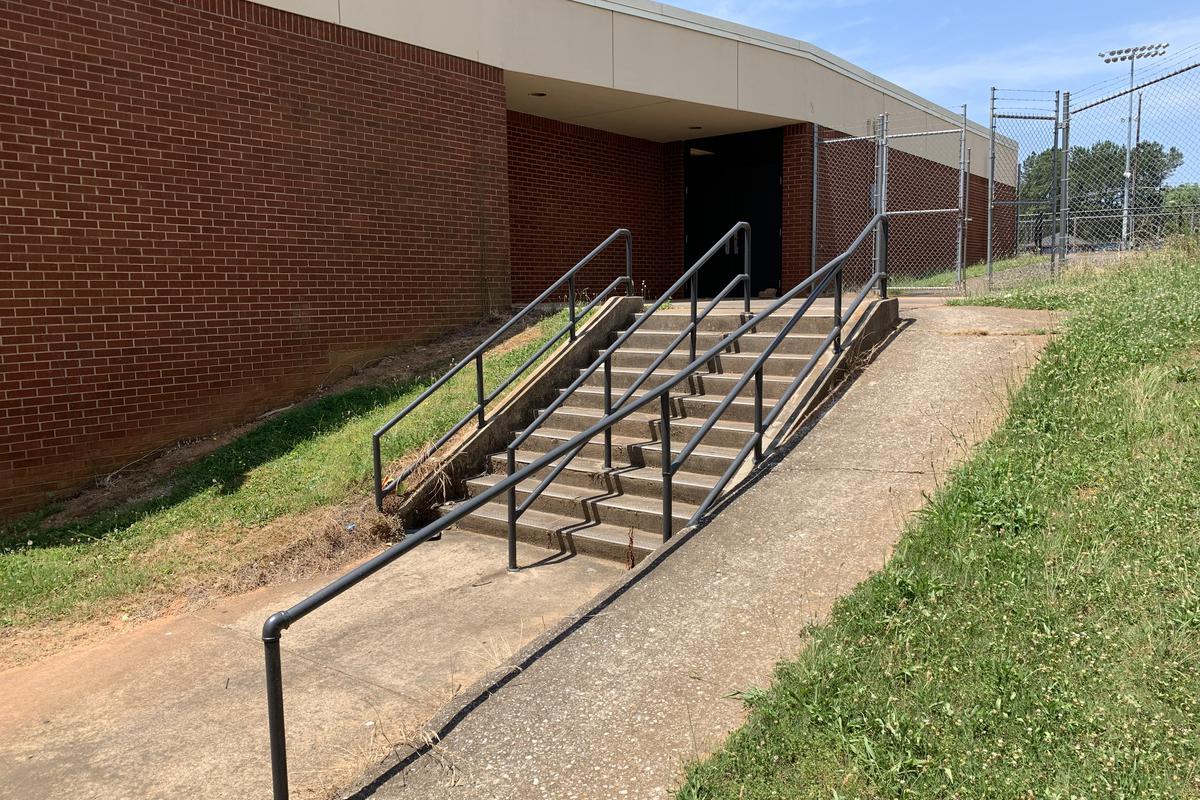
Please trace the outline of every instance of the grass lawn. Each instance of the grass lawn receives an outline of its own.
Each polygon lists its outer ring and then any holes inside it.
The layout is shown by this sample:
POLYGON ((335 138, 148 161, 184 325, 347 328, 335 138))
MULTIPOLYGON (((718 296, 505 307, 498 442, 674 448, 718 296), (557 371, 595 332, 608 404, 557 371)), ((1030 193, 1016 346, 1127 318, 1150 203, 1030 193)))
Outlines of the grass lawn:
POLYGON ((810 631, 808 645, 795 661, 779 665, 773 687, 745 693, 751 716, 715 755, 691 768, 679 798, 1135 798, 1200 797, 1200 242, 1192 241, 1132 262, 1039 288, 985 298, 989 304, 1068 308, 1071 317, 1014 397, 1006 422, 952 477, 909 528, 890 563, 840 602, 827 623, 810 631))
MULTIPOLYGON (((395 384, 366 386, 324 397, 282 413, 175 474, 154 499, 122 505, 78 522, 56 526, 45 523, 54 508, 0 526, 0 628, 25 625, 65 617, 83 619, 110 608, 113 601, 150 589, 175 589, 206 574, 231 568, 224 551, 238 543, 250 531, 280 517, 338 503, 369 491, 371 469, 370 434, 429 385, 429 378, 395 384), (192 543, 186 548, 171 547, 171 539, 188 536, 192 543)), ((475 370, 467 368, 384 438, 384 461, 394 461, 434 440, 475 405, 475 370)), ((502 347, 485 360, 485 382, 493 388, 565 323, 566 311, 540 321, 534 334, 515 347, 502 347)))
MULTIPOLYGON (((899 287, 928 288, 952 288, 956 282, 956 271, 952 269, 911 280, 902 276, 892 276, 892 282, 899 287)), ((993 274, 1017 268, 1049 263, 1049 255, 1025 254, 993 262, 993 274)), ((987 276, 986 262, 969 265, 964 268, 965 279, 987 276)))

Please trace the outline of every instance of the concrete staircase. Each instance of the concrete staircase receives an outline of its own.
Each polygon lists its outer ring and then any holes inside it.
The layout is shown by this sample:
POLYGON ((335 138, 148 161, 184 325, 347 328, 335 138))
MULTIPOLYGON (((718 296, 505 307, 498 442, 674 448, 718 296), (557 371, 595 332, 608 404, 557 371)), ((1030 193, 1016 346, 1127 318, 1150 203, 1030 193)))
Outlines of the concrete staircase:
MULTIPOLYGON (((612 470, 603 467, 603 436, 596 436, 518 520, 518 540, 560 551, 581 552, 636 563, 662 544, 662 485, 658 406, 657 402, 623 420, 613 430, 612 470)), ((775 314, 671 393, 671 445, 677 455, 754 360, 772 340, 795 308, 789 305, 775 314)), ((673 531, 682 528, 753 433, 754 387, 751 381, 673 478, 673 531)), ((515 456, 518 470, 603 417, 603 373, 598 370, 529 438, 515 456)), ((613 403, 689 323, 687 305, 658 310, 612 357, 613 403)), ((807 362, 832 325, 832 313, 811 309, 766 363, 764 373, 764 416, 807 362)), ((702 321, 696 350, 705 351, 746 319, 739 301, 720 306, 702 321)), ((507 537, 507 505, 502 495, 459 522, 460 529, 507 537)), ((649 391, 690 362, 686 339, 633 395, 649 391)), ((490 455, 486 473, 467 481, 468 494, 474 495, 497 483, 506 473, 505 453, 490 455)), ((548 467, 517 486, 520 503, 552 468, 548 467)))

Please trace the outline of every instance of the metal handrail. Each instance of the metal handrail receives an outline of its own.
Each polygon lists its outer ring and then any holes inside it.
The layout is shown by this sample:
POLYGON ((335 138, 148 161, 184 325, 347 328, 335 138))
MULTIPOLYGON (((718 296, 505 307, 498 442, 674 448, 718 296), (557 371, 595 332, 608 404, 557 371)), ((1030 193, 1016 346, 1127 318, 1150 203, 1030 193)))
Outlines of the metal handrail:
MULTIPOLYGON (((506 452, 506 471, 509 476, 516 472, 516 453, 519 447, 600 368, 604 368, 604 415, 608 416, 628 398, 670 354, 684 336, 690 336, 690 357, 695 359, 698 325, 738 284, 743 285, 744 312, 750 313, 751 273, 751 231, 749 223, 740 220, 722 236, 619 336, 508 445, 506 452), (690 321, 673 342, 642 373, 614 405, 612 401, 611 374, 611 356, 687 283, 690 289, 690 321), (727 253, 731 242, 736 249, 739 232, 742 236, 743 270, 705 307, 703 313, 698 313, 698 273, 723 247, 727 253)), ((520 517, 586 446, 585 442, 572 450, 530 491, 521 503, 517 504, 515 484, 507 495, 508 571, 517 571, 517 525, 520 517)), ((604 430, 604 468, 612 467, 612 426, 604 430)))
MULTIPOLYGON (((876 215, 848 249, 780 298, 784 303, 810 288, 809 296, 747 369, 664 472, 673 476, 728 407, 753 378, 755 382, 755 430, 717 482, 689 518, 687 525, 694 525, 721 495, 728 483, 741 468, 752 450, 756 464, 768 453, 777 448, 795 420, 822 383, 814 382, 787 422, 778 429, 766 449, 762 444, 767 433, 827 350, 832 347, 839 352, 845 321, 852 317, 871 290, 878 286, 886 299, 888 219, 891 211, 876 215), (845 311, 836 303, 834 326, 822 342, 815 348, 808 361, 777 400, 765 419, 762 414, 764 364, 832 281, 839 285, 844 262, 866 241, 867 235, 877 228, 880 232, 879 267, 861 289, 845 311)), ((670 510, 669 483, 663 488, 665 512, 670 510)), ((831 360, 822 372, 827 375, 837 362, 831 360)), ((861 318, 852 330, 852 337, 862 323, 861 318)), ((783 303, 765 312, 768 316, 783 303)))
MULTIPOLYGON (((840 275, 844 262, 864 241, 872 228, 879 226, 883 244, 872 279, 859 295, 846 316, 838 314, 835 320, 835 331, 840 334, 845 321, 873 286, 878 285, 886 298, 887 260, 887 214, 877 214, 849 250, 833 260, 803 283, 774 301, 764 310, 751 316, 735 329, 668 379, 640 397, 635 397, 557 447, 535 458, 520 470, 503 478, 482 492, 461 502, 445 514, 285 610, 274 613, 265 621, 262 632, 264 648, 273 794, 274 800, 287 800, 288 785, 281 650, 281 638, 284 630, 443 531, 562 456, 655 401, 659 402, 663 423, 664 477, 664 519, 670 520, 670 392, 741 337, 818 279, 823 287, 828 284, 818 276, 840 275)), ((761 362, 756 360, 758 401, 761 407, 761 362)), ((828 347, 834 335, 832 331, 823 346, 828 347)), ((744 447, 742 459, 754 448, 744 447)), ((705 508, 712 503, 706 499, 705 508)))
POLYGON ((439 449, 475 418, 480 429, 486 422, 486 407, 518 379, 522 374, 565 336, 574 342, 578 319, 584 317, 624 282, 628 296, 633 292, 632 259, 632 234, 628 229, 619 228, 512 317, 399 412, 372 434, 372 447, 375 505, 382 512, 385 495, 395 490, 439 449), (385 484, 383 480, 383 472, 381 440, 384 435, 473 361, 476 374, 476 406, 430 446, 423 451, 413 463, 385 484), (483 361, 485 352, 518 322, 561 288, 566 283, 567 288, 568 322, 491 392, 485 393, 483 361), (625 241, 626 274, 615 279, 580 311, 576 309, 575 274, 621 238, 625 241))

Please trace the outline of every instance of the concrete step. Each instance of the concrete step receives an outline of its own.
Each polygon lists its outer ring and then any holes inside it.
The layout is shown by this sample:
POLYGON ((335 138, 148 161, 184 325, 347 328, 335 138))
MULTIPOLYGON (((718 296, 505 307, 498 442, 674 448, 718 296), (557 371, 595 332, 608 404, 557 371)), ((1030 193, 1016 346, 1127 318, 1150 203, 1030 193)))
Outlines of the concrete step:
MULTIPOLYGON (((725 353, 708 361, 706 365, 707 371, 731 374, 740 376, 752 366, 758 355, 746 353, 725 353)), ((772 353, 763 366, 764 375, 794 377, 811 358, 807 355, 783 354, 772 353)), ((636 349, 625 346, 612 355, 613 367, 643 370, 660 358, 661 350, 648 350, 636 349)), ((691 361, 689 350, 685 347, 669 354, 657 368, 677 371, 687 366, 691 361)))
MULTIPOLYGON (((656 403, 643 408, 654 408, 654 413, 643 411, 633 412, 614 426, 614 435, 657 442, 661 441, 660 428, 661 420, 656 403)), ((740 449, 753 434, 753 423, 728 420, 721 418, 706 434, 703 441, 711 445, 740 449)), ((574 432, 582 431, 596 422, 598 415, 586 409, 564 405, 551 414, 545 424, 553 428, 574 432)), ((670 421, 672 438, 687 442, 700 428, 707 418, 673 416, 670 421)))
MULTIPOLYGON (((684 302, 682 309, 678 303, 665 310, 661 309, 652 315, 639 329, 647 331, 667 331, 678 332, 690 325, 690 311, 684 302)), ((720 309, 712 312, 700 322, 699 332, 728 332, 737 328, 752 316, 728 309, 720 309)), ((791 332, 798 334, 827 334, 833 327, 833 314, 811 311, 802 317, 791 332)), ((755 326, 754 333, 776 334, 790 318, 794 310, 781 309, 755 326)))
MULTIPOLYGON (((606 470, 601 461, 579 455, 556 478, 556 482, 591 488, 599 488, 614 494, 619 493, 661 499, 662 489, 661 468, 618 466, 606 470)), ((719 477, 681 470, 673 476, 674 497, 678 501, 698 506, 705 499, 719 477)), ((490 474, 507 475, 506 455, 502 453, 489 456, 488 467, 490 474)), ((541 454, 535 451, 518 451, 515 455, 516 470, 525 467, 541 454)), ((539 481, 551 472, 552 466, 546 466, 533 474, 539 481)))
MULTIPOLYGON (((587 522, 609 524, 622 528, 631 528, 649 533, 661 533, 662 498, 612 493, 603 488, 565 484, 555 481, 538 495, 529 510, 570 517, 581 523, 587 522)), ((697 507, 683 502, 680 498, 676 498, 672 508, 673 531, 681 530, 697 507)), ((468 493, 473 496, 493 486, 503 478, 502 473, 481 476, 467 481, 468 493)), ((518 503, 525 501, 540 482, 535 479, 530 479, 517 484, 518 503)))
MULTIPOLYGON (((679 394, 708 394, 723 397, 731 391, 743 375, 706 372, 697 372, 676 384, 674 391, 679 394)), ((620 368, 613 366, 612 371, 612 384, 616 398, 639 379, 644 370, 633 368, 620 368)), ((764 375, 764 398, 779 398, 790 384, 794 376, 764 375)), ((638 389, 653 389, 676 376, 678 370, 658 369, 651 373, 638 389)), ((603 387, 604 375, 601 369, 585 380, 583 385, 603 387)), ((754 392, 753 380, 749 380, 739 395, 752 397, 754 392)))
MULTIPOLYGON (((661 468, 661 443, 642 438, 613 435, 612 463, 630 466, 661 468)), ((735 460, 738 450, 701 443, 692 453, 685 464, 688 471, 719 476, 735 460)), ((536 452, 545 453, 564 444, 578 432, 543 427, 530 436, 525 443, 525 449, 536 452)), ((603 436, 596 436, 585 445, 578 456, 599 461, 603 458, 603 436)), ((672 457, 677 457, 686 443, 686 438, 673 436, 671 446, 672 457)))
MULTIPOLYGON (((724 395, 708 394, 681 394, 671 391, 671 407, 676 416, 706 419, 715 411, 719 403, 724 399, 724 395)), ((604 405, 603 387, 585 385, 578 388, 564 403, 564 407, 575 407, 591 410, 593 422, 601 418, 604 405)), ((742 422, 752 422, 754 417, 753 384, 749 384, 748 391, 736 398, 727 408, 722 418, 742 422)), ((763 413, 768 414, 775 403, 769 398, 764 398, 763 413)), ((639 399, 651 390, 639 389, 630 396, 631 400, 639 399)), ((613 397, 614 404, 622 392, 617 390, 613 397)), ((658 408, 653 403, 645 408, 658 408)))
MULTIPOLYGON (((652 553, 662 542, 661 536, 633 528, 595 522, 581 522, 575 517, 550 513, 531 508, 520 516, 517 525, 517 537, 519 541, 553 550, 563 550, 617 560, 633 565, 652 553)), ((459 522, 459 528, 478 533, 503 537, 508 535, 506 502, 488 502, 459 522)))
MULTIPOLYGON (((678 336, 678 332, 639 329, 632 334, 624 346, 641 350, 652 350, 659 354, 678 336)), ((775 353, 794 355, 811 355, 828 333, 800 334, 794 332, 787 336, 776 350, 775 353)), ((726 352, 760 354, 775 338, 775 334, 759 333, 746 333, 725 350, 726 352)), ((724 335, 714 332, 700 332, 697 337, 697 349, 702 353, 720 342, 724 335)), ((676 347, 687 350, 689 343, 687 337, 676 347)))

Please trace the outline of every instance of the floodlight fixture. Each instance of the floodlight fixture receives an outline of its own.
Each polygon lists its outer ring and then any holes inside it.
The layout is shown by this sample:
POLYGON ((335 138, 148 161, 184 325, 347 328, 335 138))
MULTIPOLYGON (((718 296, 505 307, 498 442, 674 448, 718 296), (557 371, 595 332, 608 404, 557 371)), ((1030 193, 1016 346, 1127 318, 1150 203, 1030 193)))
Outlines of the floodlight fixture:
POLYGON ((1133 110, 1134 71, 1137 60, 1157 57, 1164 55, 1169 47, 1167 42, 1105 51, 1097 55, 1106 63, 1130 61, 1129 69, 1130 81, 1128 92, 1129 100, 1129 108, 1127 120, 1127 139, 1125 153, 1122 230, 1122 248, 1127 249, 1129 245, 1130 229, 1130 198, 1132 171, 1131 173, 1133 110))

